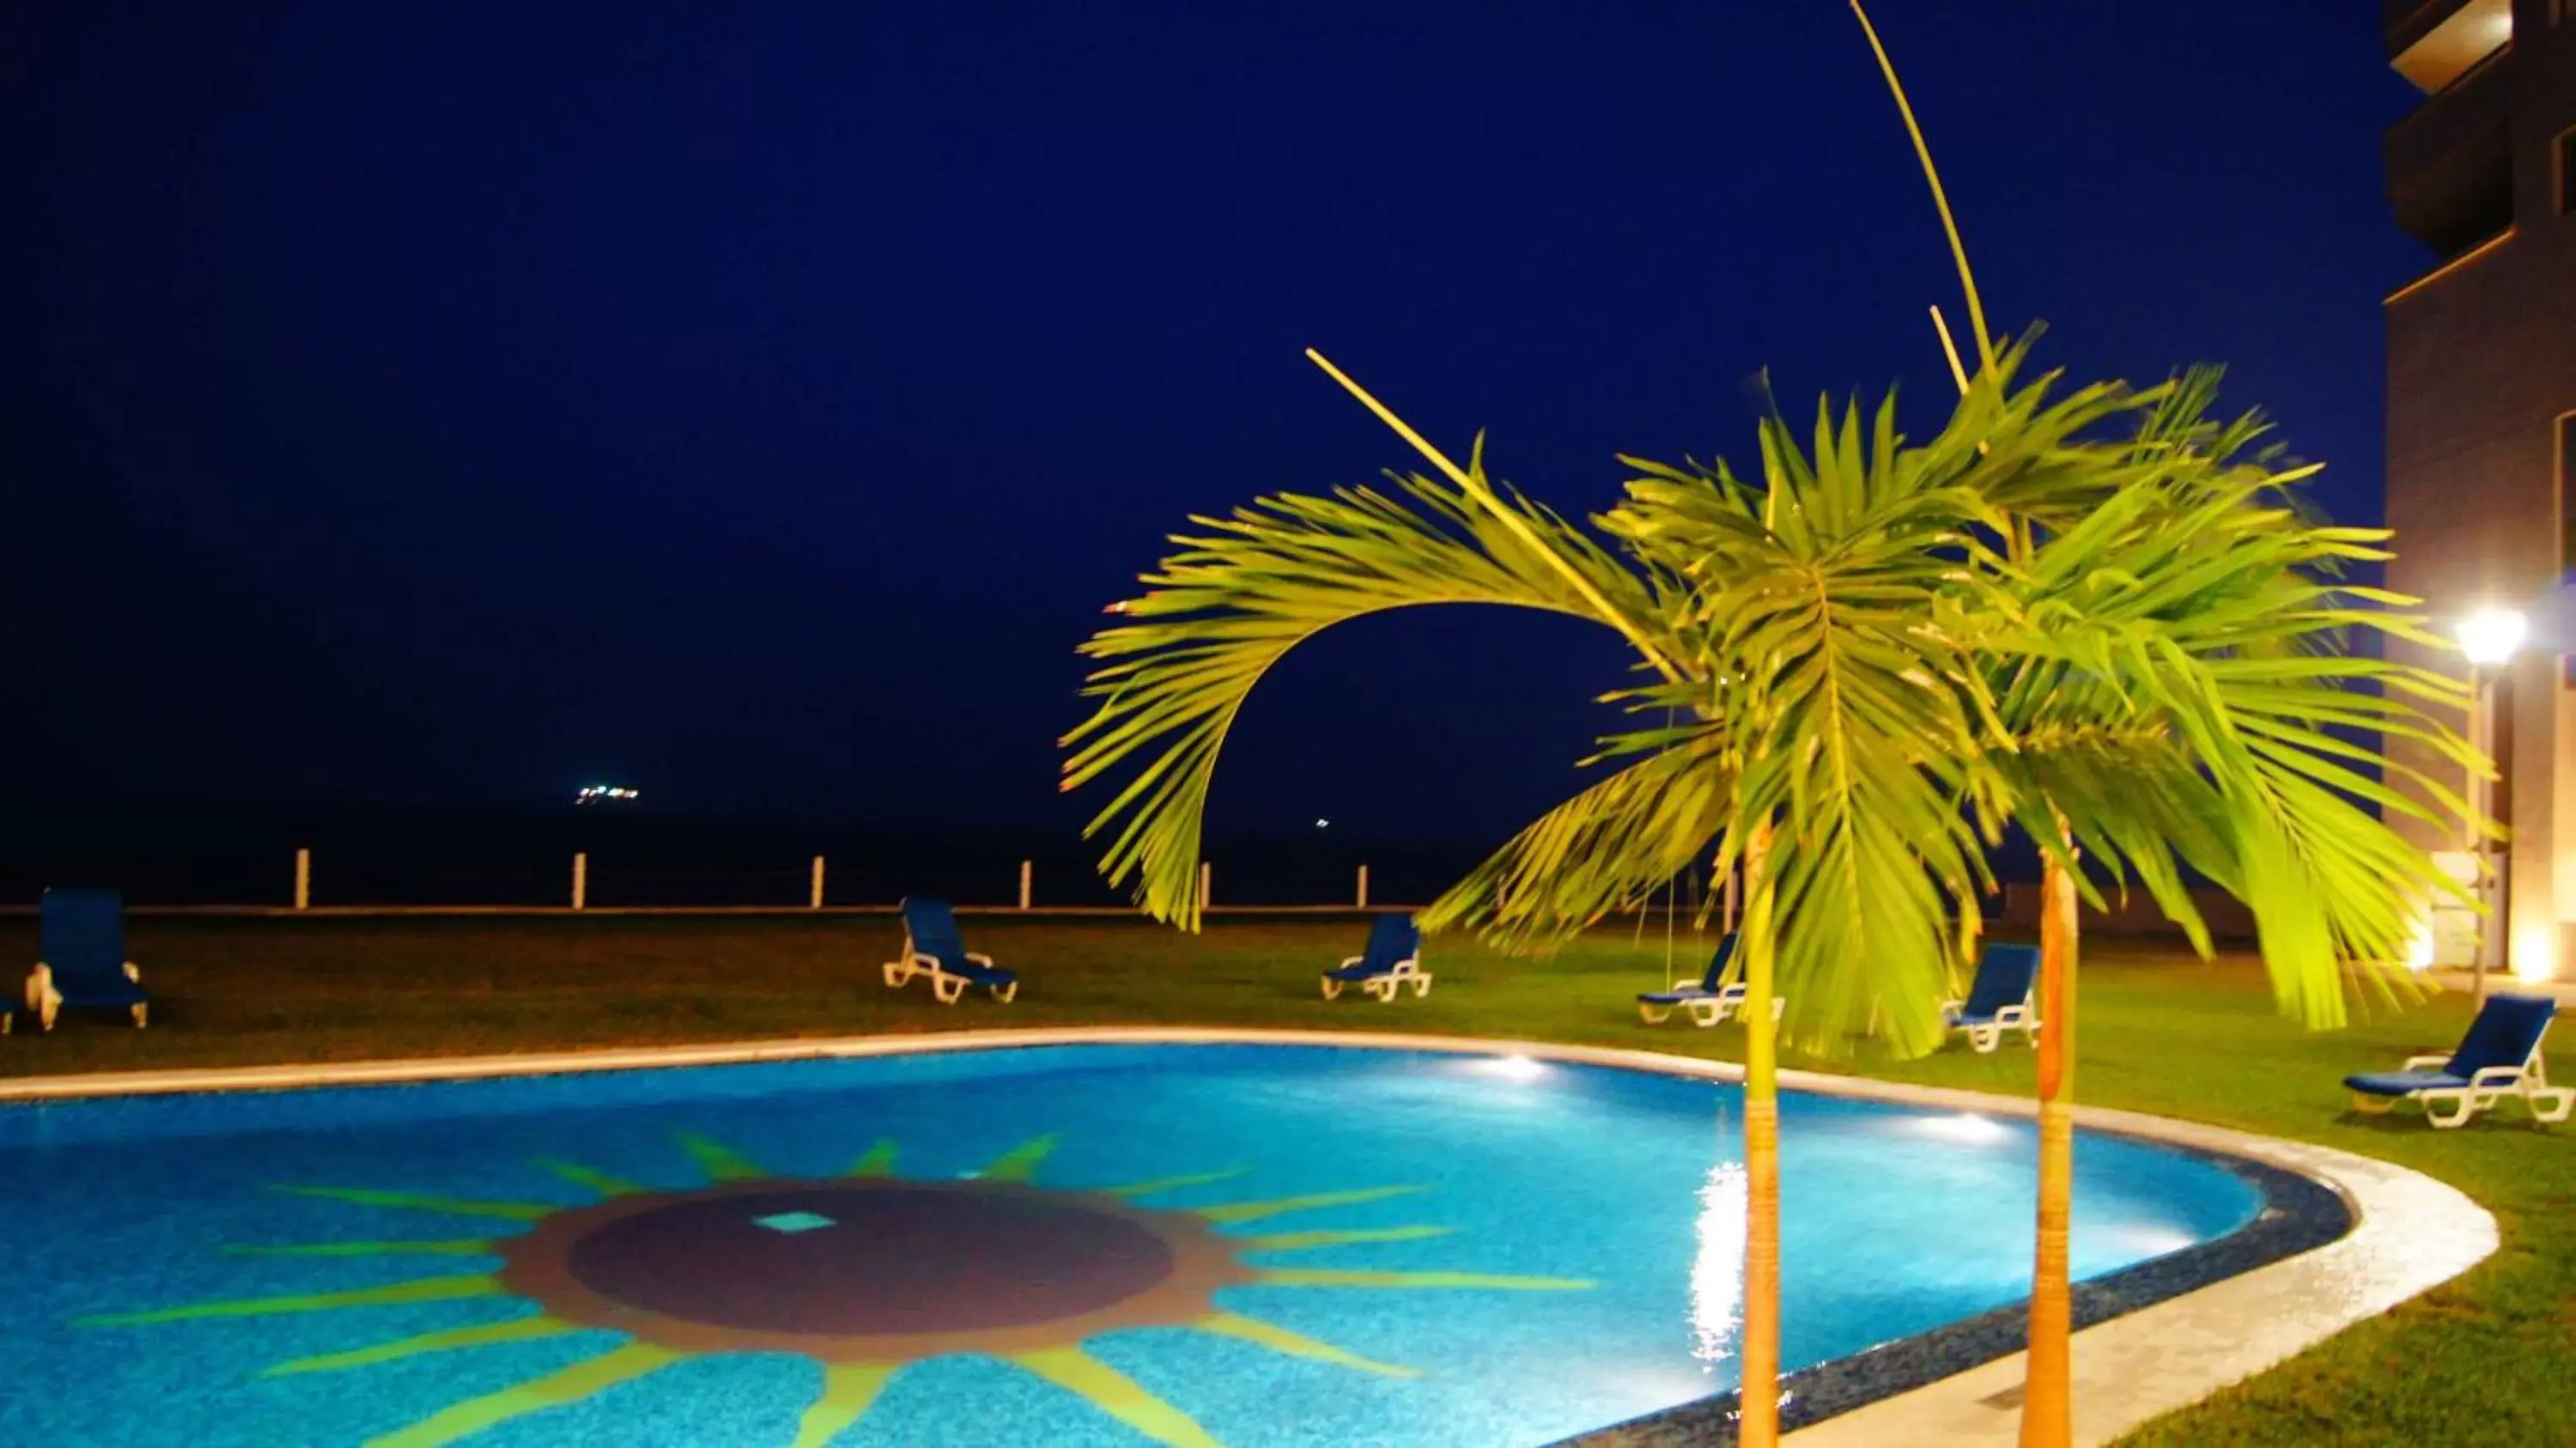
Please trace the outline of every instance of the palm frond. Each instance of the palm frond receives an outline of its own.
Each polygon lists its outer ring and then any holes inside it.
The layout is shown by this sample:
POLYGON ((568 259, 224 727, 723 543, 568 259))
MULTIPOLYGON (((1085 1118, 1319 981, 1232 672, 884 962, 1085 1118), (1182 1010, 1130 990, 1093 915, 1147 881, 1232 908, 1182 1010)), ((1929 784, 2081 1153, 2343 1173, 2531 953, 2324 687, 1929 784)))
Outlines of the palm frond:
POLYGON ((1734 787, 1732 754, 1722 727, 1698 723, 1662 732, 1654 745, 1631 743, 1646 756, 1592 785, 1530 825, 1431 905, 1419 918, 1426 930, 1472 925, 1488 940, 1507 948, 1546 948, 1570 937, 1610 912, 1640 907, 1686 867, 1703 857, 1731 814, 1734 787))
POLYGON ((1399 608, 1456 602, 1538 609, 1609 622, 1592 599, 1605 597, 1626 615, 1652 620, 1669 614, 1672 584, 1649 570, 1630 568, 1557 515, 1492 485, 1490 506, 1439 479, 1394 478, 1394 491, 1347 488, 1326 497, 1280 494, 1221 518, 1193 518, 1198 532, 1173 539, 1182 549, 1142 579, 1149 591, 1108 611, 1127 621, 1102 629, 1081 650, 1099 663, 1084 692, 1100 701, 1091 716, 1064 737, 1063 788, 1071 791, 1133 764, 1121 788, 1090 822, 1086 835, 1110 834, 1101 869, 1113 884, 1129 884, 1148 913, 1190 929, 1197 925, 1195 881, 1208 790, 1227 731, 1252 688, 1285 652, 1338 622, 1399 608))
POLYGON ((2405 738, 2469 768, 2477 755, 2424 707, 2456 707, 2461 687, 2443 676, 2354 649, 2369 634, 2424 639, 2423 627, 2395 596, 2334 581, 2344 563, 2383 557, 2380 534, 2316 522, 2294 491, 2308 470, 2277 468, 2258 417, 2209 421, 2217 376, 2203 369, 2172 383, 2142 420, 2121 490, 2063 528, 2043 529, 2018 576, 2014 626, 1994 636, 1999 708, 2021 736, 2080 722, 2151 732, 2160 742, 2144 782, 2042 758, 2018 773, 2024 817, 2039 807, 2092 822, 2081 827, 2207 946, 2169 869, 2176 858, 2235 892, 2253 909, 2280 1005, 2312 1027, 2342 1023, 2348 970, 2388 986, 2387 966, 2403 957, 2422 901, 2457 890, 2386 822, 2395 815, 2453 824, 2471 811, 2446 782, 2389 762, 2372 738, 2405 738))

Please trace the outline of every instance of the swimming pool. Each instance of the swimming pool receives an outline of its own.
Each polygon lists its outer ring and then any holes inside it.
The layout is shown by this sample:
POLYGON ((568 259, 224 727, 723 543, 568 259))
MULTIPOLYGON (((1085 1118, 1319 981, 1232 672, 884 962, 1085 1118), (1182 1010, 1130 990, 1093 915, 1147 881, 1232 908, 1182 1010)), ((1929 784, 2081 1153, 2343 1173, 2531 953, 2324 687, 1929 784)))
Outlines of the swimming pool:
MULTIPOLYGON (((1703 1080, 1507 1057, 1328 1047, 1075 1045, 275 1093, 110 1099, 0 1108, 0 1212, 13 1247, 0 1349, 17 1379, 0 1403, 0 1442, 117 1445, 734 1445, 1540 1444, 1732 1387, 1742 1215, 1736 1089, 1703 1080)), ((2027 1294, 2033 1139, 2026 1123, 1791 1092, 1783 1100, 1785 1366, 1815 1365, 1973 1316, 2027 1294)), ((2078 1151, 2076 1275, 2091 1278, 2237 1231, 2264 1209, 2261 1190, 2213 1162, 2119 1138, 2086 1136, 2078 1151)))

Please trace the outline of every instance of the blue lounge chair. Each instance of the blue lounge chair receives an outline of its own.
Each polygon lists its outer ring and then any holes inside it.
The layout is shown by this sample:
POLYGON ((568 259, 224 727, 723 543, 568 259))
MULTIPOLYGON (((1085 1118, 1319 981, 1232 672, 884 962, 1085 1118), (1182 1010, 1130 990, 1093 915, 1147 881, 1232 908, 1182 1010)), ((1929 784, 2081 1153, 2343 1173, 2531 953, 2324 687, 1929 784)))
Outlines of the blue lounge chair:
POLYGON ((117 892, 104 890, 46 889, 41 898, 41 956, 26 984, 26 1004, 47 1031, 53 1028, 61 1006, 127 1010, 138 1028, 146 1026, 150 997, 141 985, 139 968, 125 957, 121 900, 117 892))
POLYGON ((2509 1096, 2522 1099, 2537 1121, 2562 1123, 2576 1106, 2576 1088, 2548 1086, 2540 1047, 2557 1006, 2550 997, 2498 994, 2488 997, 2454 1053, 2412 1056, 2399 1071, 2358 1074, 2345 1078, 2356 1109, 2373 1114, 2389 1112, 2401 1101, 2413 1099, 2424 1104, 2428 1121, 2436 1128, 2455 1128, 2509 1096))
MULTIPOLYGON (((1640 1019, 1651 1025, 1668 1019, 1675 1008, 1685 1009, 1698 1027, 1712 1027, 1744 1012, 1748 989, 1742 981, 1725 982, 1723 978, 1734 959, 1739 940, 1735 932, 1724 933, 1700 982, 1660 992, 1638 994, 1640 1019)), ((1785 1008, 1785 999, 1775 994, 1770 1005, 1774 1021, 1780 1018, 1785 1008)))
POLYGON ((2034 1046, 2041 1021, 2031 999, 2041 954, 2036 945, 1995 943, 1984 947, 1969 997, 1942 1003, 1945 1022, 1951 1031, 1966 1031, 1976 1053, 1993 1053, 2006 1030, 2019 1028, 2034 1046))
POLYGON ((1000 1003, 1013 1001, 1019 980, 1014 972, 996 967, 989 956, 966 951, 950 906, 942 900, 906 899, 900 907, 906 931, 901 959, 883 966, 885 985, 899 989, 917 975, 929 978, 935 998, 944 1004, 955 1004, 969 985, 984 987, 1000 1003))
POLYGON ((1411 915, 1390 913, 1375 918, 1364 955, 1345 959, 1338 968, 1321 973, 1321 994, 1327 1001, 1338 997, 1346 985, 1357 983, 1364 992, 1391 1004, 1402 985, 1411 984, 1418 999, 1428 994, 1433 977, 1420 966, 1420 933, 1411 915))

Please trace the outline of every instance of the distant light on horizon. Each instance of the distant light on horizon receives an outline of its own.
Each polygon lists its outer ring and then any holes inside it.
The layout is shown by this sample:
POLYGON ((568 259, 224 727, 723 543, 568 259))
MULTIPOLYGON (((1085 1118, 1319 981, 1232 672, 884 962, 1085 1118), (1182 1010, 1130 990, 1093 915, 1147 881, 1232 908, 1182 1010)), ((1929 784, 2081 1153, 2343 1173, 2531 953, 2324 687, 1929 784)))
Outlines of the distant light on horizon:
POLYGON ((1316 828, 1321 829, 1328 828, 1331 822, 1328 818, 1322 817, 1318 817, 1314 823, 1316 828))
POLYGON ((576 804, 587 805, 605 802, 628 802, 640 798, 640 791, 633 788, 600 784, 582 787, 576 794, 576 804))

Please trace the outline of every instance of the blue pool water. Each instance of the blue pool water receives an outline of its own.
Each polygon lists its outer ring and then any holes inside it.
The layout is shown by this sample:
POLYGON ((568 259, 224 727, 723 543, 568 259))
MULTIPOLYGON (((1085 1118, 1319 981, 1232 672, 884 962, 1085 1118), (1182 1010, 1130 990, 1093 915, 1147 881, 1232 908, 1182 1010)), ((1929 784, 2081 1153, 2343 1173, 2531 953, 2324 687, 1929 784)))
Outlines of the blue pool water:
MULTIPOLYGON (((1538 1444, 1733 1386, 1741 1199, 1736 1091, 1710 1082, 1502 1058, 1319 1048, 1101 1045, 336 1090, 0 1107, 0 1213, 11 1251, 0 1323, 0 1443, 119 1445, 739 1445, 1538 1444)), ((1783 1099, 1785 1363, 1795 1369, 1939 1326, 2027 1294, 2034 1140, 2026 1124, 1796 1094, 1783 1099)), ((2261 1209, 2255 1189, 2213 1165, 2118 1139, 2079 1144, 2075 1270, 2090 1277, 2236 1230, 2261 1209)))

